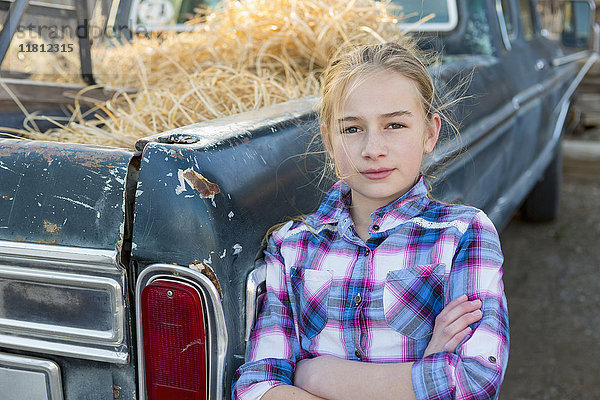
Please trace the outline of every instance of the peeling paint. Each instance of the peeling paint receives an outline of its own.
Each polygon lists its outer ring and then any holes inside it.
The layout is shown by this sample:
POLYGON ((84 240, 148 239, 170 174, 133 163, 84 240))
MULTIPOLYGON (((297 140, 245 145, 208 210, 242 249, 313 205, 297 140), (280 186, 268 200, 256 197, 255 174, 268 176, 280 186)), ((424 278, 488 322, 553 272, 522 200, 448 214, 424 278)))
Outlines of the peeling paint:
POLYGON ((104 162, 109 160, 103 160, 99 159, 91 154, 81 153, 76 155, 77 159, 72 160, 73 164, 78 164, 85 167, 92 168, 101 168, 104 166, 104 162))
POLYGON ((106 198, 107 194, 104 192, 103 194, 102 192, 102 197, 96 201, 94 208, 96 211, 96 220, 95 222, 97 227, 99 228, 101 214, 104 210, 106 206, 106 198))
POLYGON ((47 152, 44 152, 39 155, 45 160, 45 161, 51 164, 53 161, 52 155, 47 152))
POLYGON ((182 172, 183 179, 190 185, 190 187, 198 191, 203 198, 207 198, 215 195, 216 194, 220 193, 220 187, 216 184, 209 181, 203 176, 199 173, 190 168, 189 168, 182 172))
POLYGON ((178 169, 177 176, 178 176, 179 184, 176 188, 175 191, 177 195, 181 194, 182 192, 186 191, 186 187, 185 182, 183 175, 184 171, 180 169, 178 169))
POLYGON ((201 273, 207 277, 213 284, 217 290, 219 294, 221 301, 223 298, 221 286, 217 277, 213 269, 207 264, 195 261, 189 265, 189 268, 196 271, 201 273))
POLYGON ((114 385, 113 386, 113 400, 116 400, 120 398, 122 388, 120 386, 114 385))
POLYGON ((183 154, 178 150, 171 149, 169 152, 169 156, 176 159, 183 160, 183 154))
POLYGON ((57 224, 52 223, 46 220, 44 220, 44 227, 46 231, 46 232, 50 233, 57 234, 62 230, 62 226, 57 224))
POLYGON ((237 254, 241 253, 242 249, 242 247, 239 243, 235 243, 233 247, 234 250, 233 255, 237 255, 237 254))
MULTIPOLYGON (((51 240, 39 240, 35 243, 44 244, 52 245, 56 245, 58 244, 58 240, 57 239, 53 239, 51 240)), ((27 241, 25 240, 24 240, 22 241, 27 241)))
POLYGON ((96 209, 88 204, 65 197, 61 196, 55 195, 53 197, 67 201, 71 202, 71 203, 85 207, 90 209, 94 210, 96 209))
POLYGON ((1 161, 0 162, 0 168, 7 170, 13 173, 17 173, 16 172, 8 167, 1 161))

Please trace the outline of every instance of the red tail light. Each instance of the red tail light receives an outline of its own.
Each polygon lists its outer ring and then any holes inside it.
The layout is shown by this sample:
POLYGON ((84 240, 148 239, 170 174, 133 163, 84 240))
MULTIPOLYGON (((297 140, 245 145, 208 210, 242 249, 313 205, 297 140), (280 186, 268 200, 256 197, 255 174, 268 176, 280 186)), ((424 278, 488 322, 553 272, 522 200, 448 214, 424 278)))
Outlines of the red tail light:
POLYGON ((148 400, 206 400, 207 387, 206 362, 206 342, 202 304, 198 291, 191 286, 183 283, 162 280, 158 280, 143 288, 141 299, 141 309, 143 325, 146 390, 148 400))

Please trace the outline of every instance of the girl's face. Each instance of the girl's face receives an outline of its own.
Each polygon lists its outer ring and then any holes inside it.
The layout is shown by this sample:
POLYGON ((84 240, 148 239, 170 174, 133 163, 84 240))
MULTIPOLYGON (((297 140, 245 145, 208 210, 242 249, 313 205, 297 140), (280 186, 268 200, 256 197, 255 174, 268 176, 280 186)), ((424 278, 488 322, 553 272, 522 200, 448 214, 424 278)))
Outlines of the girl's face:
MULTIPOLYGON (((423 154, 431 152, 436 144, 441 123, 439 115, 435 114, 430 121, 426 121, 417 88, 412 81, 399 73, 386 71, 375 74, 354 87, 342 106, 338 131, 331 132, 331 148, 327 149, 334 159, 338 172, 352 190, 352 206, 372 211, 389 203, 406 193, 414 184, 419 175, 423 154)), ((352 87, 353 81, 347 86, 352 87)))

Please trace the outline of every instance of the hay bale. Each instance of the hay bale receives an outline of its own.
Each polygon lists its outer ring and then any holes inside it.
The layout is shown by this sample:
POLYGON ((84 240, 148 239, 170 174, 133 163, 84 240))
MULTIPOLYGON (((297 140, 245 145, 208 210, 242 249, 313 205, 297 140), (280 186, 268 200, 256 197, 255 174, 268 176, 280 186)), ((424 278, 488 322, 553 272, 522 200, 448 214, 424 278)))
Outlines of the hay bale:
POLYGON ((219 7, 195 19, 196 28, 192 32, 173 33, 150 38, 140 36, 122 46, 105 46, 93 50, 95 74, 98 82, 111 87, 135 88, 138 92, 134 95, 122 93, 104 104, 97 104, 91 111, 95 118, 84 121, 79 105, 75 104, 71 120, 45 133, 28 130, 19 133, 30 138, 129 147, 133 146, 138 138, 159 133, 186 125, 251 110, 318 93, 319 77, 333 52, 343 45, 390 41, 401 42, 408 40, 405 33, 397 26, 397 17, 390 13, 390 3, 368 0, 247 0, 224 0, 219 7))

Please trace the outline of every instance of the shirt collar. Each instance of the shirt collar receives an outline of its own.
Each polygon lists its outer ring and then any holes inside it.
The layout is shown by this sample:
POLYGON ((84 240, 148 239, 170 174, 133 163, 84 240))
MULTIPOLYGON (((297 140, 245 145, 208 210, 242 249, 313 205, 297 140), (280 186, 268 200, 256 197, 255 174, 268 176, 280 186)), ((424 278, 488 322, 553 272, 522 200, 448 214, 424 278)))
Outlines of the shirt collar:
POLYGON ((334 184, 326 194, 317 211, 311 215, 315 227, 322 225, 338 223, 341 218, 344 211, 349 209, 351 198, 350 188, 343 180, 339 180, 334 184))
MULTIPOLYGON (((374 225, 379 225, 381 231, 389 229, 418 215, 422 212, 429 200, 427 197, 428 190, 422 175, 413 187, 403 195, 397 199, 371 213, 371 219, 374 225)), ((349 187, 343 180, 339 180, 331 188, 326 195, 318 210, 312 216, 315 227, 326 224, 335 224, 344 219, 348 219, 351 199, 351 192, 349 187)))

